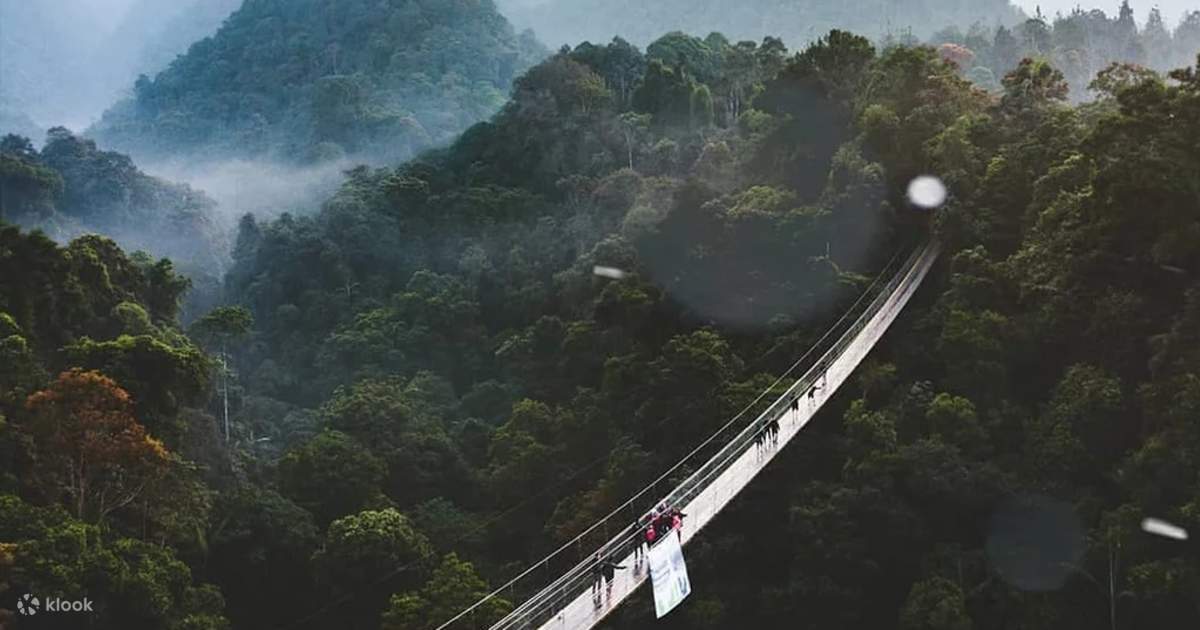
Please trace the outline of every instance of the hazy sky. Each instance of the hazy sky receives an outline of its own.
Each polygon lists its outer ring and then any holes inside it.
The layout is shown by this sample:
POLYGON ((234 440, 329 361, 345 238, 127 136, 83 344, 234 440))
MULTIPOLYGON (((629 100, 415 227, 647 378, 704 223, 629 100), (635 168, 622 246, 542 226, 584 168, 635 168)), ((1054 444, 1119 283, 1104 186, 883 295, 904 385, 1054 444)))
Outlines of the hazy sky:
MULTIPOLYGON (((76 5, 80 7, 84 13, 84 18, 96 20, 95 25, 101 30, 110 30, 115 27, 134 0, 60 0, 65 7, 76 5)), ((175 0, 161 0, 165 2, 170 2, 175 0)))
MULTIPOLYGON (((1080 6, 1085 9, 1099 8, 1111 17, 1117 14, 1122 0, 1010 0, 1031 15, 1035 12, 1036 7, 1040 5, 1043 13, 1050 18, 1059 10, 1065 14, 1075 7, 1080 6)), ((1143 24, 1151 8, 1157 5, 1168 28, 1174 28, 1186 10, 1200 10, 1200 0, 1130 0, 1137 22, 1143 24)))

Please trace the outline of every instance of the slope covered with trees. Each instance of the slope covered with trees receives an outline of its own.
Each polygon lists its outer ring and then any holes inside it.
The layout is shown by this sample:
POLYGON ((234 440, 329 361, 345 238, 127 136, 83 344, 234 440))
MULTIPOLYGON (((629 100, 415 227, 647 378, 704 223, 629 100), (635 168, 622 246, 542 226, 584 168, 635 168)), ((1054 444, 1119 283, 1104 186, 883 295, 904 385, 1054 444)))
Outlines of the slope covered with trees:
MULTIPOLYGON (((242 224, 229 293, 256 313, 256 341, 238 359, 245 389, 239 422, 286 445, 302 426, 316 434, 286 448, 279 468, 285 494, 329 519, 386 502, 411 515, 436 545, 471 557, 486 574, 508 575, 537 553, 579 531, 679 455, 746 401, 811 340, 914 218, 902 200, 904 184, 921 172, 941 173, 954 195, 936 222, 948 251, 925 305, 904 320, 890 349, 860 376, 862 400, 843 399, 778 475, 801 483, 770 483, 692 556, 705 593, 674 622, 687 627, 762 626, 965 627, 1054 626, 1065 617, 1105 621, 1106 602, 1086 576, 1110 576, 1125 589, 1117 608, 1125 626, 1196 620, 1188 601, 1197 579, 1193 552, 1145 540, 1136 521, 1151 512, 1194 527, 1194 477, 1158 501, 1117 479, 1169 470, 1146 451, 1191 426, 1185 420, 1150 429, 1147 391, 1172 399, 1184 391, 1148 369, 1156 357, 1148 338, 1174 330, 1187 282, 1153 293, 1136 288, 1192 272, 1187 240, 1176 237, 1199 208, 1187 174, 1199 157, 1176 125, 1195 125, 1196 75, 1180 72, 1177 85, 1133 67, 1114 67, 1097 78, 1101 102, 1073 110, 1063 76, 1043 61, 1024 61, 1004 78, 999 98, 975 90, 932 49, 873 49, 866 40, 837 33, 793 58, 777 40, 747 46, 671 33, 641 52, 622 41, 561 53, 518 80, 510 105, 449 148, 397 169, 359 170, 318 217, 242 224), (1046 494, 1078 517, 1076 573, 1050 568, 1055 594, 1045 598, 998 569, 992 515, 1035 513, 1046 494), (1151 197, 1163 223, 1132 229, 1151 197), (625 270, 620 282, 592 276, 594 264, 625 270), (1080 224, 1102 231, 1093 239, 1077 234, 1080 224), (1041 344, 1054 344, 1053 358, 1039 361, 1041 344)), ((411 611, 424 587, 398 585, 383 617, 388 627, 418 628, 411 611)), ((636 604, 614 622, 618 628, 650 623, 636 604)), ((1189 436, 1181 458, 1190 462, 1198 445, 1189 436)), ((341 614, 336 606, 319 608, 314 620, 341 614)), ((427 611, 453 609, 426 598, 427 611)))
POLYGON ((40 151, 26 138, 10 134, 0 140, 0 220, 43 231, 61 243, 86 233, 94 232, 108 235, 130 250, 144 250, 156 256, 170 256, 196 284, 188 299, 191 310, 214 298, 227 262, 226 228, 217 219, 213 200, 186 185, 167 182, 141 172, 127 155, 98 149, 95 142, 76 136, 61 126, 50 130, 40 151))
POLYGON ((162 2, 158 0, 137 0, 132 3, 103 46, 104 54, 109 57, 104 61, 113 71, 113 79, 122 90, 128 89, 139 74, 154 75, 167 67, 176 57, 185 53, 192 44, 214 34, 226 18, 242 4, 242 0, 185 0, 174 2, 162 2))
POLYGON ((1012 27, 975 24, 966 30, 951 26, 935 33, 928 42, 941 47, 946 56, 954 60, 973 81, 986 88, 999 91, 1001 78, 1021 59, 1026 57, 1046 59, 1064 74, 1070 87, 1071 100, 1081 103, 1098 95, 1088 87, 1098 72, 1112 63, 1138 64, 1162 72, 1188 65, 1200 49, 1200 10, 1186 13, 1177 25, 1166 24, 1157 8, 1151 10, 1147 21, 1141 27, 1135 22, 1131 5, 1125 0, 1112 18, 1097 8, 1086 12, 1079 8, 1066 15, 1058 14, 1051 18, 1039 14, 1012 27))
MULTIPOLYGON (((504 109, 451 144, 398 167, 356 169, 316 216, 241 221, 225 288, 230 303, 189 331, 221 359, 209 359, 172 326, 178 279, 91 237, 63 248, 4 227, 13 270, 0 269, 0 310, 10 314, 4 431, 6 500, 34 523, 109 523, 110 538, 179 559, 192 576, 163 571, 184 597, 145 627, 191 618, 190 627, 283 627, 428 630, 619 504, 750 401, 814 341, 896 251, 931 233, 945 245, 940 264, 878 351, 782 459, 688 551, 696 593, 665 622, 680 628, 1127 628, 1195 626, 1200 560, 1195 547, 1149 537, 1137 528, 1142 516, 1157 516, 1200 532, 1195 343, 1200 200, 1193 176, 1200 164, 1200 76, 1194 66, 1165 77, 1135 66, 1111 66, 1095 77, 1096 102, 1071 106, 1064 75, 1044 60, 1023 59, 1003 76, 997 95, 978 89, 933 47, 873 47, 866 38, 835 30, 794 55, 775 37, 755 43, 669 33, 641 50, 621 40, 563 50, 520 76, 504 109), (39 468, 47 423, 86 402, 86 421, 123 428, 130 465, 107 496, 129 496, 129 479, 174 479, 173 490, 110 511, 39 468), (908 206, 904 188, 923 172, 940 175, 951 195, 936 214, 908 206), (229 442, 197 404, 222 411, 229 400, 229 442), (198 478, 168 472, 173 453, 199 465, 198 478)), ((0 523, 0 565, 32 590, 60 588, 26 553, 57 530, 0 523)), ((610 619, 611 627, 651 627, 650 605, 636 602, 610 619)), ((516 604, 505 594, 477 612, 481 626, 516 604)))
POLYGON ((489 0, 388 1, 248 0, 228 18, 216 34, 197 43, 156 77, 139 77, 131 98, 113 107, 91 131, 103 144, 140 156, 216 155, 263 156, 304 160, 332 158, 347 152, 373 159, 395 161, 428 146, 447 141, 464 128, 498 110, 513 79, 540 56, 540 46, 529 36, 518 36, 489 0))
MULTIPOLYGON (((85 594, 97 604, 87 622, 97 627, 225 628, 220 590, 201 581, 193 568, 205 542, 213 496, 196 462, 212 463, 208 447, 216 442, 211 418, 187 408, 206 402, 210 360, 177 329, 178 304, 188 283, 175 273, 170 261, 126 256, 110 239, 86 235, 61 248, 40 233, 27 234, 0 222, 0 539, 0 580, 7 609, 19 593, 75 598, 85 594)), ((15 622, 10 611, 0 611, 0 622, 15 622)))
POLYGON ((30 116, 45 128, 61 125, 80 132, 125 93, 140 73, 157 73, 192 43, 214 33, 224 18, 241 4, 241 0, 58 0, 52 3, 3 0, 0 4, 0 78, 0 135, 11 133, 40 137, 43 132, 32 133, 27 125, 19 125, 19 116, 30 116))
POLYGON ((499 4, 517 26, 532 28, 541 40, 552 46, 583 41, 603 42, 619 35, 640 46, 647 46, 664 32, 677 30, 701 37, 716 30, 733 40, 759 40, 768 36, 780 38, 791 46, 802 46, 834 28, 855 32, 875 40, 887 35, 907 33, 924 40, 938 29, 954 25, 964 29, 977 22, 992 27, 998 23, 1011 25, 1021 19, 1021 13, 1006 0, 805 0, 744 0, 733 3, 708 0, 500 0, 499 4))

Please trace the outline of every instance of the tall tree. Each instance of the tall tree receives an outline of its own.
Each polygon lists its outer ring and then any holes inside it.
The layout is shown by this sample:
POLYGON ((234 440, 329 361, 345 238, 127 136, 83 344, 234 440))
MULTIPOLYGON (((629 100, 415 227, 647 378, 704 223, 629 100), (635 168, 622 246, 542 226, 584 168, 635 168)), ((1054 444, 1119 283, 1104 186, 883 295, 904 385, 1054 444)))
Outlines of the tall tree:
POLYGON ((44 492, 53 497, 65 495, 77 518, 100 523, 111 512, 128 505, 140 497, 150 483, 165 473, 169 460, 168 453, 162 443, 147 434, 134 417, 130 395, 113 381, 98 372, 75 369, 63 373, 46 389, 32 394, 25 403, 30 416, 28 430, 33 438, 37 456, 35 474, 44 492))
POLYGON ((194 333, 218 344, 220 352, 221 382, 224 435, 227 443, 230 438, 229 401, 229 383, 230 373, 228 347, 230 343, 248 334, 253 326, 253 317, 246 308, 239 306, 224 306, 212 310, 193 325, 194 333))

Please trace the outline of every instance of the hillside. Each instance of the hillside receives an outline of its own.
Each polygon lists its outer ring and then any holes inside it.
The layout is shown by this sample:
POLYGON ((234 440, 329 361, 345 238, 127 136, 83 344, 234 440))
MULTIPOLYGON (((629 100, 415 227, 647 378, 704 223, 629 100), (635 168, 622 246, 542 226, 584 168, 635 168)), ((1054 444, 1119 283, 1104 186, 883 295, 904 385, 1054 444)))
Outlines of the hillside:
POLYGON ((431 2, 352 0, 332 3, 321 0, 249 0, 233 13, 214 36, 197 43, 156 77, 137 80, 131 98, 111 108, 90 133, 107 146, 151 159, 184 154, 194 157, 234 155, 318 161, 353 153, 377 161, 394 161, 449 139, 467 126, 494 113, 502 103, 513 79, 541 55, 541 48, 528 36, 518 36, 489 0, 435 0, 431 2))
MULTIPOLYGON (((352 598, 356 605, 315 605, 313 628, 373 607, 388 629, 424 628, 427 615, 447 616, 471 601, 438 588, 461 557, 498 581, 608 511, 739 408, 811 342, 888 254, 924 221, 903 199, 904 184, 919 172, 937 172, 951 188, 951 200, 932 221, 947 250, 921 301, 792 455, 689 558, 705 590, 675 621, 681 628, 747 627, 995 627, 995 608, 1047 630, 1066 617, 1094 618, 1077 604, 1091 586, 1055 565, 1013 569, 1045 574, 1056 595, 1047 599, 1022 576, 999 572, 994 514, 1033 518, 1043 503, 1076 515, 1067 559, 1105 576, 1107 552, 1121 545, 1121 612, 1133 627, 1195 621, 1188 594, 1200 584, 1193 550, 1148 543, 1136 523, 1150 513, 1196 528, 1195 476, 1182 476, 1159 495, 1150 481, 1200 454, 1194 423, 1160 405, 1190 398, 1195 361, 1177 344, 1190 333, 1189 278, 1198 262, 1190 234, 1200 210, 1189 174, 1200 156, 1185 140, 1198 130, 1195 70, 1175 74, 1180 83, 1118 67, 1101 75, 1100 102, 1076 109, 1065 102, 1065 77, 1044 62, 1024 62, 1005 76, 998 97, 976 91, 931 49, 873 49, 866 40, 836 32, 794 58, 774 42, 725 50, 721 38, 662 37, 644 53, 620 41, 556 55, 518 80, 510 105, 447 149, 400 168, 358 171, 317 217, 242 223, 229 296, 255 313, 257 343, 236 358, 246 387, 236 422, 243 433, 272 436, 270 451, 282 447, 279 488, 337 535, 375 520, 382 505, 395 505, 444 555, 441 567, 352 598), (619 282, 592 275, 594 264, 626 271, 619 282), (357 481, 337 491, 319 489, 347 474, 357 481), (1181 450, 1161 461, 1163 439, 1181 450), (1152 217, 1136 199, 1154 199, 1152 217)), ((613 627, 652 628, 648 602, 636 602, 618 614, 613 627)))
POLYGON ((242 4, 242 0, 186 0, 179 2, 164 3, 157 0, 139 0, 130 7, 110 38, 114 42, 109 46, 116 47, 121 41, 129 56, 129 67, 133 72, 124 86, 128 86, 139 73, 156 74, 167 67, 176 56, 186 53, 191 44, 214 34, 226 18, 242 4))
MULTIPOLYGON (((1148 516, 1200 533, 1200 144, 1200 54, 1168 75, 1124 64, 1099 69, 1093 102, 1071 104, 1066 75, 1043 57, 1006 63, 991 92, 977 88, 944 49, 888 45, 836 29, 795 51, 773 36, 759 41, 669 31, 641 48, 621 39, 563 49, 517 75, 505 105, 446 145, 399 164, 356 167, 316 214, 241 218, 219 306, 182 329, 179 306, 187 285, 171 261, 126 254, 109 239, 88 235, 64 244, 0 223, 0 588, 16 593, 86 593, 101 604, 91 622, 99 628, 430 630, 616 508, 761 393, 837 319, 896 253, 930 237, 943 245, 939 262, 881 343, 800 437, 686 551, 695 592, 666 620, 655 619, 645 591, 604 622, 622 630, 780 629, 1027 630, 1200 627, 1200 547, 1142 531, 1148 516), (907 185, 926 173, 939 177, 950 193, 937 210, 910 204, 907 185)), ((183 157, 230 149, 188 127, 193 113, 239 112, 249 102, 282 116, 270 133, 344 133, 330 150, 370 151, 354 96, 341 126, 307 126, 278 101, 330 86, 387 84, 339 46, 316 59, 339 73, 295 84, 278 72, 262 88, 223 90, 217 78, 249 82, 237 69, 292 68, 288 25, 315 21, 286 7, 324 7, 338 33, 380 27, 348 9, 367 3, 250 1, 221 30, 142 88, 173 113, 152 119, 183 134, 183 157)), ((186 190, 147 180, 128 159, 57 128, 42 151, 9 137, 0 153, 6 216, 89 218, 93 212, 153 223, 148 197, 187 202, 186 190)), ((486 626, 519 602, 521 591, 506 589, 454 629, 486 626)), ((486 4, 370 2, 419 12, 486 4)), ((7 597, 0 597, 0 624, 16 618, 7 597)), ((571 564, 589 550, 568 544, 571 564)), ((477 63, 449 72, 493 72, 477 63)), ((413 24, 393 13, 389 30, 413 24)))
POLYGON ((943 54, 958 64, 966 76, 985 89, 999 91, 1001 78, 1023 58, 1045 58, 1062 71, 1068 82, 1070 99, 1075 102, 1090 100, 1099 94, 1090 86, 1098 72, 1112 63, 1136 64, 1162 72, 1187 65, 1200 49, 1200 10, 1186 12, 1177 25, 1167 23, 1157 8, 1150 9, 1146 23, 1139 26, 1134 19, 1134 7, 1126 0, 1111 17, 1098 8, 1087 11, 1079 9, 1050 18, 1034 17, 1011 27, 1001 26, 990 28, 977 24, 966 30, 955 27, 944 28, 933 34, 928 41, 931 45, 940 46, 943 54))
POLYGON ((540 39, 553 48, 564 43, 573 45, 582 41, 607 42, 617 35, 639 46, 647 45, 663 33, 675 30, 702 37, 716 30, 733 41, 746 40, 758 41, 767 36, 779 37, 790 46, 802 46, 834 28, 856 32, 877 41, 889 33, 898 37, 906 32, 922 40, 942 28, 953 26, 966 29, 976 22, 992 28, 999 23, 1011 25, 1023 17, 1007 0, 800 0, 784 2, 777 0, 747 0, 733 3, 716 0, 500 0, 505 13, 517 26, 532 28, 540 39))
POLYGON ((216 218, 214 202, 199 191, 144 174, 127 155, 98 149, 93 141, 83 139, 60 127, 51 129, 40 152, 27 138, 8 134, 0 142, 0 219, 28 228, 38 228, 63 244, 81 235, 94 232, 107 235, 129 250, 142 250, 159 257, 170 257, 194 283, 197 290, 189 294, 189 315, 205 300, 212 298, 226 264, 225 229, 216 218))
POLYGON ((33 118, 45 128, 62 125, 80 132, 127 91, 139 73, 157 73, 193 42, 212 34, 241 0, 120 0, 107 6, 102 0, 59 0, 51 3, 0 0, 0 134, 17 133, 42 140, 42 133, 30 134, 28 126, 19 125, 8 117, 20 113, 33 118))
MULTIPOLYGON (((137 0, 129 6, 121 20, 101 45, 99 55, 109 74, 108 79, 114 87, 108 106, 123 97, 140 74, 153 76, 167 67, 177 56, 185 53, 192 44, 214 34, 225 19, 242 4, 242 0, 181 0, 169 2, 158 0, 137 0)), ((98 117, 103 110, 96 112, 98 117)))

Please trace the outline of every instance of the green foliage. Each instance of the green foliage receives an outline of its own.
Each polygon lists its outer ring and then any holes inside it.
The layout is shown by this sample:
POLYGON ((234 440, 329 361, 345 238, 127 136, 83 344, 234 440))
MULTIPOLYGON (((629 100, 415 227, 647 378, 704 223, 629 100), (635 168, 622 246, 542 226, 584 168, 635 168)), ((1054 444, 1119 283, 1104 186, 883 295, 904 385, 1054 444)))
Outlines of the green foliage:
MULTIPOLYGON (((532 27, 545 41, 604 41, 616 32, 637 45, 650 45, 667 27, 700 36, 718 29, 717 38, 730 41, 759 40, 768 36, 781 38, 791 45, 800 45, 833 28, 845 29, 875 38, 909 31, 924 39, 945 26, 956 25, 964 29, 974 24, 1015 23, 1021 16, 1011 4, 998 0, 983 0, 966 4, 937 0, 901 0, 885 6, 832 3, 821 0, 795 0, 783 3, 770 0, 749 0, 732 5, 714 0, 663 0, 651 4, 630 0, 562 0, 547 3, 500 0, 499 4, 517 25, 532 27)), ((700 42, 709 42, 716 38, 711 35, 700 42)))
POLYGON ((220 630, 230 627, 223 615, 224 602, 218 590, 210 584, 193 584, 191 571, 170 548, 134 539, 117 537, 71 518, 59 510, 34 507, 11 495, 0 496, 0 538, 11 543, 12 564, 6 576, 8 586, 19 591, 73 598, 84 592, 95 604, 94 623, 109 626, 160 628, 171 630, 198 628, 220 630))
POLYGON ((1053 65, 1055 80, 1044 87, 1052 87, 1051 93, 1080 102, 1107 93, 1115 74, 1133 74, 1151 69, 1163 72, 1191 63, 1200 39, 1200 11, 1186 11, 1174 29, 1169 28, 1157 7, 1151 7, 1145 23, 1140 28, 1133 18, 1133 10, 1126 1, 1112 17, 1098 8, 1088 9, 1077 7, 1066 13, 1058 13, 1051 19, 1037 15, 1018 24, 1010 23, 990 28, 977 21, 965 32, 956 28, 948 28, 934 34, 928 43, 938 46, 943 55, 954 60, 964 74, 980 87, 993 92, 1012 91, 1010 87, 997 80, 1021 65, 1042 66, 1037 72, 1046 72, 1053 65), (1102 70, 1117 63, 1123 68, 1117 73, 1102 70))
POLYGON ((0 209, 0 219, 14 221, 43 218, 54 211, 55 203, 63 190, 62 177, 52 169, 41 165, 34 159, 36 155, 27 139, 9 135, 0 140, 0 209))
POLYGON ((901 612, 900 627, 906 630, 969 630, 974 626, 967 612, 965 598, 960 588, 948 580, 937 577, 915 583, 901 612))
POLYGON ((321 582, 336 593, 362 592, 364 588, 389 575, 399 575, 400 583, 416 586, 427 573, 434 561, 433 550, 425 536, 414 528, 407 517, 391 508, 380 511, 365 511, 336 520, 329 527, 321 547, 312 559, 321 582))
MULTIPOLYGON (((174 184, 141 172, 127 155, 98 149, 94 141, 77 136, 62 127, 51 128, 39 153, 27 139, 9 135, 0 144, 0 218, 25 226, 42 228, 61 242, 92 233, 109 234, 128 249, 143 249, 157 255, 171 255, 190 277, 209 283, 215 282, 220 260, 213 253, 223 247, 224 236, 215 218, 215 201, 186 185, 174 184)), ((166 301, 153 304, 156 318, 172 319, 177 311, 185 285, 166 301)), ((147 269, 147 276, 154 276, 154 269, 147 269)))
MULTIPOLYGON (((132 536, 135 517, 222 587, 238 626, 284 625, 315 611, 312 625, 412 627, 454 612, 498 581, 616 507, 769 386, 857 297, 894 251, 933 231, 944 257, 857 376, 862 398, 837 396, 826 406, 840 422, 816 421, 737 506, 703 536, 689 561, 709 590, 676 622, 686 626, 962 628, 1007 625, 1039 629, 1092 621, 1079 578, 1056 594, 1026 596, 988 568, 985 537, 995 507, 1016 495, 1039 492, 1070 500, 1086 532, 1079 571, 1114 584, 1119 620, 1130 627, 1194 626, 1195 553, 1147 543, 1136 524, 1144 512, 1197 528, 1199 290, 1197 249, 1197 74, 1193 68, 1162 76, 1117 66, 1096 78, 1101 101, 1079 108, 1062 99, 1068 75, 1050 58, 1019 62, 1020 46, 1050 46, 1051 31, 1029 24, 999 32, 990 56, 1008 59, 992 96, 967 83, 964 50, 882 45, 836 30, 790 58, 780 39, 752 43, 670 34, 644 55, 622 40, 564 50, 516 80, 510 103, 449 145, 399 167, 351 169, 342 188, 313 216, 240 221, 227 302, 192 331, 220 338, 254 332, 235 357, 243 380, 231 391, 244 432, 266 437, 234 444, 204 462, 212 497, 189 467, 163 485, 158 505, 112 520, 116 536, 132 536), (920 173, 937 173, 950 189, 944 208, 913 209, 904 189, 920 173), (299 610, 255 604, 261 582, 263 602, 313 601, 299 610)), ((63 249, 42 237, 0 227, 0 342, 11 365, 0 371, 3 487, 18 489, 34 455, 20 430, 28 412, 14 403, 64 362, 102 368, 133 394, 148 427, 190 454, 210 451, 211 418, 179 407, 202 402, 206 358, 174 328, 181 282, 169 264, 124 255, 109 241, 91 236, 63 249)), ((392 67, 390 43, 376 41, 377 57, 316 75, 304 97, 327 149, 404 117, 377 100, 378 79, 366 66, 392 67)), ((278 5, 262 0, 238 12, 258 19, 278 5)), ((216 58, 212 39, 194 57, 216 58)), ((264 26, 263 47, 278 39, 264 26)))
MULTIPOLYGON (((0 306, 24 332, 39 357, 48 361, 59 348, 84 336, 107 338, 124 332, 130 307, 117 308, 124 303, 140 305, 154 327, 174 325, 181 296, 187 285, 187 280, 175 274, 171 262, 165 259, 155 262, 128 256, 110 239, 93 235, 80 238, 61 248, 40 232, 25 234, 16 226, 4 225, 0 227, 0 247, 9 254, 0 260, 0 306)), ((161 328, 156 336, 172 343, 180 341, 161 328)))
POLYGON ((233 13, 213 36, 198 42, 155 77, 139 79, 132 97, 108 110, 92 132, 105 144, 143 155, 217 155, 230 153, 290 159, 321 158, 343 152, 386 162, 408 158, 420 150, 439 144, 499 109, 511 82, 544 52, 529 35, 518 36, 490 2, 379 3, 354 0, 327 5, 316 0, 304 0, 299 6, 290 0, 265 0, 246 5, 233 13))
POLYGON ((173 346, 148 335, 131 336, 123 335, 109 341, 98 341, 84 337, 64 348, 68 360, 72 365, 101 371, 112 376, 119 384, 133 395, 140 416, 144 418, 153 433, 162 434, 171 444, 179 428, 171 426, 170 420, 182 406, 193 405, 203 400, 209 386, 209 359, 191 344, 173 346))
POLYGON ((365 451, 362 445, 345 434, 337 431, 326 431, 316 436, 306 443, 286 453, 279 463, 280 486, 284 493, 314 514, 317 524, 323 526, 338 518, 380 504, 380 486, 385 472, 383 463, 365 451))
POLYGON ((237 306, 216 308, 195 322, 192 326, 193 334, 212 340, 225 342, 229 339, 239 337, 249 333, 253 325, 253 319, 249 311, 243 307, 237 306))
POLYGON ((263 626, 292 620, 291 607, 297 601, 315 593, 310 555, 319 543, 319 532, 310 513, 271 489, 248 484, 234 487, 219 494, 214 507, 214 526, 208 535, 209 543, 208 569, 226 596, 230 618, 239 626, 263 626))
MULTIPOLYGON (((455 553, 444 555, 440 565, 434 569, 428 581, 419 591, 393 595, 390 600, 389 608, 384 613, 381 627, 385 630, 419 630, 431 624, 448 620, 490 592, 487 583, 476 574, 471 563, 459 559, 455 553)), ((501 598, 492 598, 467 616, 469 623, 489 626, 497 621, 512 608, 512 604, 501 598)))

